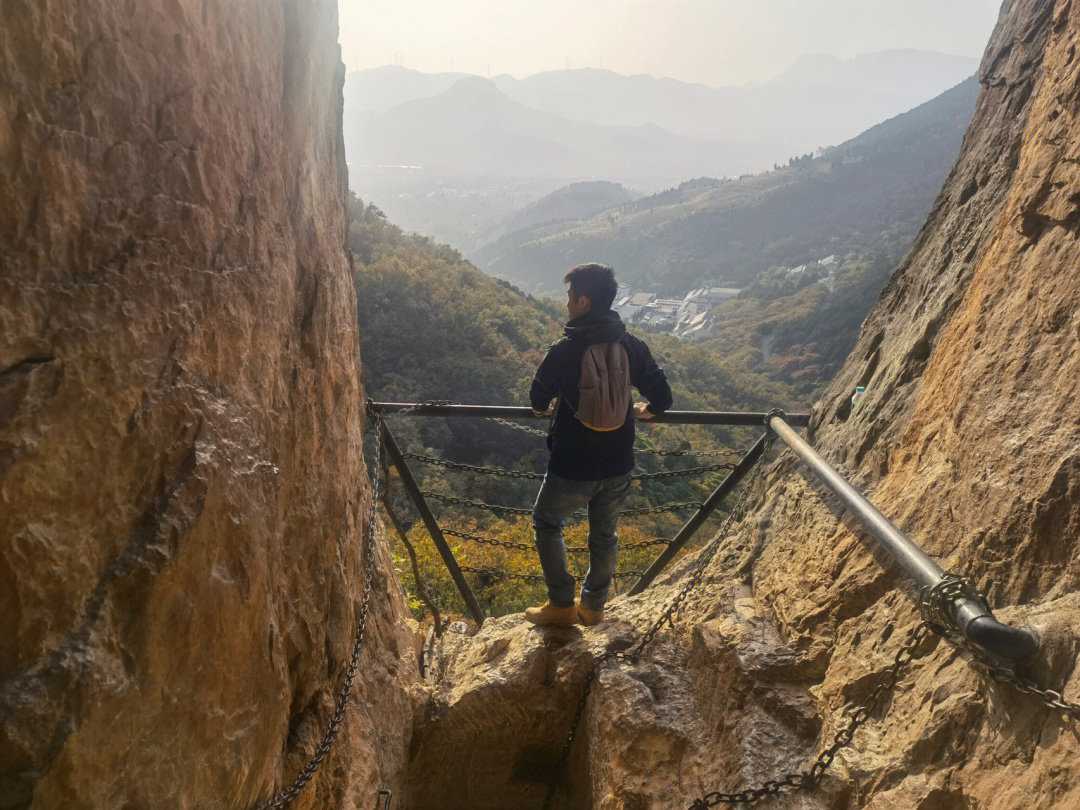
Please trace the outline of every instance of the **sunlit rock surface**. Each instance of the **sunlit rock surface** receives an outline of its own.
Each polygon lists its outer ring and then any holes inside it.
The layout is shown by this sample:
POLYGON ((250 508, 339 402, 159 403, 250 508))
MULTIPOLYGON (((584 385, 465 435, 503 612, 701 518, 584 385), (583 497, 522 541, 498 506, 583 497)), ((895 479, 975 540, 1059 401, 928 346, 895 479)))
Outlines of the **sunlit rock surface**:
MULTIPOLYGON (((1037 631, 1043 646, 1026 674, 1080 701, 1080 155, 1080 4, 1066 0, 1006 0, 980 70, 983 90, 960 156, 924 229, 864 325, 852 356, 814 410, 813 441, 829 459, 843 466, 878 506, 946 568, 968 575, 990 598, 1000 620, 1037 631), (854 414, 849 401, 857 384, 868 387, 854 414)), ((917 620, 910 585, 873 555, 856 523, 789 453, 777 454, 753 495, 749 513, 716 556, 673 630, 663 631, 639 663, 609 662, 600 675, 554 806, 632 810, 686 807, 706 790, 737 790, 806 767, 836 732, 844 704, 866 697, 917 620)), ((1058 810, 1080 807, 1080 728, 1006 686, 985 685, 950 644, 940 642, 915 663, 890 702, 888 715, 864 725, 815 791, 767 799, 766 807, 901 810, 1058 810)), ((559 756, 590 660, 606 650, 627 648, 651 624, 683 578, 690 559, 639 598, 615 600, 607 623, 587 630, 534 630, 513 616, 489 622, 474 639, 449 633, 428 675, 429 705, 414 740, 403 806, 457 808, 540 807, 548 764, 559 756)))
MULTIPOLYGON (((276 3, 187 0, 17 0, 3 4, 0 47, 0 808, 249 808, 292 780, 325 729, 347 663, 362 590, 361 550, 369 488, 361 457, 362 402, 354 294, 344 247, 345 174, 340 122, 342 77, 334 0, 276 3)), ((380 547, 367 640, 360 661, 354 704, 337 744, 294 807, 371 808, 381 787, 395 788, 414 714, 407 692, 418 671, 411 627, 386 550, 380 547)))

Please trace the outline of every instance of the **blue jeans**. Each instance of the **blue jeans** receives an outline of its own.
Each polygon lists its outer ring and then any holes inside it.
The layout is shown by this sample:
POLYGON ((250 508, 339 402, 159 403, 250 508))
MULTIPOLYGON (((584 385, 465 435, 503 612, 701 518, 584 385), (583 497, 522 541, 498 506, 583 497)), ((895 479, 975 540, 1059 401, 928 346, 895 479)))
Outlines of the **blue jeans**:
POLYGON ((601 480, 581 481, 566 479, 546 473, 533 510, 535 541, 551 604, 563 607, 574 603, 575 578, 567 571, 566 554, 561 528, 574 511, 587 505, 589 522, 588 545, 591 563, 581 593, 581 603, 590 609, 602 610, 608 595, 617 560, 617 541, 616 526, 618 514, 629 490, 631 480, 629 474, 601 480))

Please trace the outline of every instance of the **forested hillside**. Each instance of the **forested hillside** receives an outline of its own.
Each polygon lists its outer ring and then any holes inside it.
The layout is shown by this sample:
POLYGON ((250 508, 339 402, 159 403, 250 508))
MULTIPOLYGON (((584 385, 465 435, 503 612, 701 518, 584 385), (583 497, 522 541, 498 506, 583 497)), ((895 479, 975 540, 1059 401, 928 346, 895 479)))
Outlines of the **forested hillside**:
POLYGON ((538 292, 556 288, 548 274, 550 267, 568 266, 599 256, 619 269, 621 280, 635 288, 670 295, 708 284, 743 287, 773 266, 792 267, 830 255, 865 254, 877 249, 903 254, 924 219, 958 151, 961 137, 970 119, 979 85, 973 77, 924 105, 872 128, 853 140, 815 156, 796 157, 770 173, 726 181, 704 179, 603 212, 584 222, 568 222, 562 230, 546 227, 520 230, 477 250, 472 257, 485 272, 510 280, 529 291, 538 292))

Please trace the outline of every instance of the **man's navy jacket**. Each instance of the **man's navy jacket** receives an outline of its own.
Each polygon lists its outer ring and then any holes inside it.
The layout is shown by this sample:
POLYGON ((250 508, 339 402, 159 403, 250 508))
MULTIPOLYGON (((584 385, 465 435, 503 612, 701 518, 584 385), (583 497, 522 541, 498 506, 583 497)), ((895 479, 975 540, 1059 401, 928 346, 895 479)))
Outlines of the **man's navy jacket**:
POLYGON ((575 415, 578 403, 581 358, 587 346, 597 343, 620 342, 628 355, 631 382, 647 400, 649 411, 658 416, 671 406, 672 395, 664 373, 657 365, 646 344, 628 333, 617 313, 610 310, 588 312, 568 322, 564 328, 565 336, 551 346, 535 373, 530 392, 531 407, 537 411, 544 411, 557 395, 558 403, 548 441, 551 452, 548 469, 552 475, 575 480, 599 480, 629 473, 634 467, 633 447, 635 418, 630 404, 624 425, 613 431, 594 431, 584 426, 575 415))

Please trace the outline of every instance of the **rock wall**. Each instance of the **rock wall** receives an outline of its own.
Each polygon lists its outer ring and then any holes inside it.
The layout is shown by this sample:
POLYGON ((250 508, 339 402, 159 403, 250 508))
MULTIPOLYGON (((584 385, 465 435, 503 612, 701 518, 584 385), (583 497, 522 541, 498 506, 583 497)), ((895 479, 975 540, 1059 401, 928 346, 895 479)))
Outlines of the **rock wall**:
MULTIPOLYGON (((979 72, 983 90, 955 167, 916 243, 866 321, 853 354, 814 410, 813 443, 850 474, 882 511, 947 568, 968 575, 990 598, 999 619, 1037 631, 1043 646, 1026 674, 1080 700, 1080 158, 1080 3, 1063 0, 1006 0, 979 72), (868 388, 855 413, 849 400, 857 384, 868 388)), ((736 790, 805 768, 836 732, 844 704, 865 698, 918 618, 910 585, 874 551, 856 523, 788 452, 778 453, 752 493, 751 510, 722 545, 673 630, 662 632, 640 663, 605 663, 554 806, 630 810, 682 808, 709 790, 736 790)), ((1007 686, 983 684, 952 645, 939 643, 913 664, 884 716, 864 725, 815 791, 780 795, 761 807, 908 810, 1024 810, 1080 807, 1080 724, 1065 720, 1007 686)), ((625 649, 654 621, 694 561, 689 558, 639 598, 615 600, 606 623, 590 630, 532 630, 514 616, 488 622, 474 639, 449 635, 431 672, 427 712, 414 741, 404 805, 476 808, 541 805, 547 768, 559 755, 589 662, 605 650, 625 649)))
MULTIPOLYGON (((296 776, 325 729, 349 656, 362 588, 361 547, 368 530, 369 487, 361 455, 363 410, 354 295, 344 244, 344 167, 336 1, 12 0, 3 4, 0 53, 0 808, 250 808, 296 776)), ((372 807, 377 788, 395 787, 413 721, 407 690, 418 675, 412 630, 386 550, 380 544, 372 607, 352 709, 329 758, 294 807, 372 807)))

